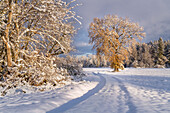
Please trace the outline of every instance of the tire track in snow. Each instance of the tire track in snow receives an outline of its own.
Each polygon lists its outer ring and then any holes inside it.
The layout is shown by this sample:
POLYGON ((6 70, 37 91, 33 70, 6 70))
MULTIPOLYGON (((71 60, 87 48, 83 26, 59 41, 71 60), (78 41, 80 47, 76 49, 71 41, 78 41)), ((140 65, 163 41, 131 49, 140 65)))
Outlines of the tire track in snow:
MULTIPOLYGON (((126 113, 136 113, 137 112, 136 107, 133 103, 131 99, 133 98, 131 97, 129 92, 121 80, 115 77, 111 77, 114 79, 119 83, 120 91, 120 95, 121 94, 119 97, 121 99, 122 94, 121 93, 122 93, 121 90, 122 91, 126 94, 123 95, 126 100, 125 101, 126 106, 127 105, 129 109, 128 110, 126 113)), ((119 106, 121 107, 117 110, 120 112, 122 112, 121 105, 119 106)), ((122 103, 121 101, 120 104, 122 103)))
POLYGON ((59 107, 45 113, 61 113, 66 111, 72 108, 80 103, 85 100, 92 96, 104 87, 106 83, 106 80, 101 74, 97 73, 99 74, 93 73, 95 75, 100 77, 100 81, 96 87, 89 91, 87 93, 80 97, 72 100, 64 104, 59 107))
POLYGON ((125 113, 123 109, 122 111, 124 112, 118 112, 118 109, 119 107, 116 100, 118 99, 119 93, 116 93, 118 90, 115 88, 119 87, 117 81, 112 79, 111 76, 109 76, 105 74, 100 73, 104 78, 105 76, 106 82, 106 83, 104 87, 97 93, 86 100, 82 102, 74 107, 63 113, 125 113), (116 85, 115 83, 116 81, 116 85))

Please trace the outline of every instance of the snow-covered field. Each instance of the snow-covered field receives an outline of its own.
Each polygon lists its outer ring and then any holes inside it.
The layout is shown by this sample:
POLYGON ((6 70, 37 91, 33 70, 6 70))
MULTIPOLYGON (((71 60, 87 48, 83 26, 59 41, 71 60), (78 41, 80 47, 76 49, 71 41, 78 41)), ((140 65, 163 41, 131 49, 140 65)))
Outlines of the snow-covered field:
POLYGON ((43 92, 27 94, 22 94, 20 95, 0 97, 0 113, 47 113, 62 113, 60 112, 67 113, 170 113, 170 69, 156 69, 128 68, 120 72, 113 73, 111 69, 107 68, 85 68, 84 70, 88 75, 84 81, 78 83, 74 83, 64 87, 55 90, 43 92))

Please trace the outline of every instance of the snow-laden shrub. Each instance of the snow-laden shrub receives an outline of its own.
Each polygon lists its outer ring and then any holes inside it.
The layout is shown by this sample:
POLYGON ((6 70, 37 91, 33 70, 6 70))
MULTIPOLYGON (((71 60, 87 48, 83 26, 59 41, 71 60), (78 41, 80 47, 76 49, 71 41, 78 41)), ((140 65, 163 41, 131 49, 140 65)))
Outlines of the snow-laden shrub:
POLYGON ((110 63, 105 59, 105 56, 96 57, 98 56, 96 55, 87 55, 89 56, 84 56, 78 57, 79 62, 82 63, 83 67, 109 67, 110 63))
POLYGON ((166 68, 170 68, 170 63, 167 62, 166 64, 166 68))
POLYGON ((40 91, 52 89, 71 82, 71 80, 81 80, 82 76, 84 76, 83 72, 82 71, 82 64, 78 62, 78 59, 68 56, 65 58, 54 57, 46 55, 41 54, 36 51, 29 53, 25 51, 26 52, 23 52, 28 54, 23 54, 23 58, 25 59, 19 59, 16 64, 13 61, 13 66, 11 67, 7 67, 7 63, 5 62, 1 62, 1 74, 0 88, 1 90, 0 95, 3 96, 7 94, 11 89, 15 89, 17 92, 20 88, 20 92, 24 93, 28 93, 21 87, 28 87, 40 91))
POLYGON ((155 68, 165 68, 165 65, 160 65, 158 64, 153 67, 155 68))
POLYGON ((77 81, 77 79, 81 80, 84 75, 85 77, 85 75, 82 71, 83 64, 80 62, 79 63, 79 59, 73 56, 68 56, 65 58, 58 58, 58 61, 57 59, 56 63, 58 66, 56 67, 60 67, 61 69, 61 67, 65 69, 66 71, 67 69, 68 74, 71 75, 71 76, 73 80, 76 79, 77 81))
POLYGON ((52 88, 48 86, 53 86, 55 87, 59 85, 62 85, 66 83, 71 80, 71 77, 68 75, 74 74, 72 75, 80 74, 80 67, 76 67, 76 63, 75 65, 72 61, 72 64, 69 64, 69 59, 66 60, 62 58, 62 65, 55 63, 61 62, 61 60, 57 59, 57 57, 47 56, 42 55, 44 54, 40 54, 36 51, 33 51, 33 52, 26 54, 24 54, 24 58, 26 59, 19 59, 16 64, 14 62, 12 67, 7 67, 6 65, 8 64, 5 62, 1 63, 1 76, 0 87, 2 87, 1 94, 2 96, 6 94, 9 89, 24 86, 32 86, 32 87, 42 91, 50 88, 52 88))

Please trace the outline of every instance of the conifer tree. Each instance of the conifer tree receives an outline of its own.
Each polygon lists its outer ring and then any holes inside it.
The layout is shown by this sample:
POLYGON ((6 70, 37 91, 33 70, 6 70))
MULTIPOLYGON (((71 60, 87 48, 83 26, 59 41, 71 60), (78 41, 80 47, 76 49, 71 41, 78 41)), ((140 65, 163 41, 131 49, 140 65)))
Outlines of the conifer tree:
POLYGON ((146 68, 154 66, 153 65, 153 61, 151 57, 151 55, 149 51, 150 46, 147 44, 143 43, 142 46, 143 50, 142 55, 142 61, 144 65, 142 66, 146 68))
POLYGON ((170 43, 169 39, 168 41, 163 41, 163 40, 161 37, 160 39, 153 42, 145 43, 147 44, 143 43, 142 44, 138 43, 131 47, 131 53, 130 53, 128 61, 126 61, 127 66, 132 67, 138 67, 151 68, 155 67, 156 68, 161 68, 167 66, 165 67, 170 67, 170 43))
POLYGON ((166 66, 167 67, 169 68, 170 66, 170 41, 168 40, 169 41, 165 41, 165 55, 167 59, 166 66))
POLYGON ((163 57, 164 49, 164 45, 162 37, 160 37, 158 41, 158 57, 159 59, 162 55, 163 57))
POLYGON ((158 43, 158 49, 157 62, 158 65, 165 65, 165 63, 167 60, 167 59, 164 55, 164 43, 162 38, 159 38, 158 43))

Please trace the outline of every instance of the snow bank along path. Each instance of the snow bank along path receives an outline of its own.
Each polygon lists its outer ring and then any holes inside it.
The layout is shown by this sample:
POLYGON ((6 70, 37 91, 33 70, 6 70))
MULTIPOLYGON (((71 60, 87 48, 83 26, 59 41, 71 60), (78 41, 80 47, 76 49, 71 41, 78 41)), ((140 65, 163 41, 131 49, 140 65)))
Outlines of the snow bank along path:
MULTIPOLYGON (((93 95, 93 93, 91 94, 86 94, 89 90, 91 90, 96 87, 100 80, 101 79, 97 76, 88 75, 85 79, 85 81, 77 82, 73 82, 73 83, 62 88, 59 88, 55 90, 42 92, 27 94, 12 95, 10 96, 0 97, 0 113, 45 113, 62 105, 75 99, 75 98, 79 98, 77 100, 79 101, 79 99, 82 101, 79 97, 82 97, 85 93, 88 98, 88 95, 93 95)), ((100 89, 100 88, 103 83, 99 85, 98 86, 99 89, 96 89, 96 91, 100 89)), ((73 105, 76 103, 72 103, 73 105)), ((86 96, 83 97, 86 98, 86 96)))
POLYGON ((102 76, 106 79, 106 83, 104 87, 97 93, 85 100, 78 104, 72 108, 64 112, 65 113, 170 113, 170 69, 127 69, 124 71, 116 73, 112 73, 110 69, 106 68, 107 69, 86 69, 84 70, 98 73, 98 75, 102 76))

